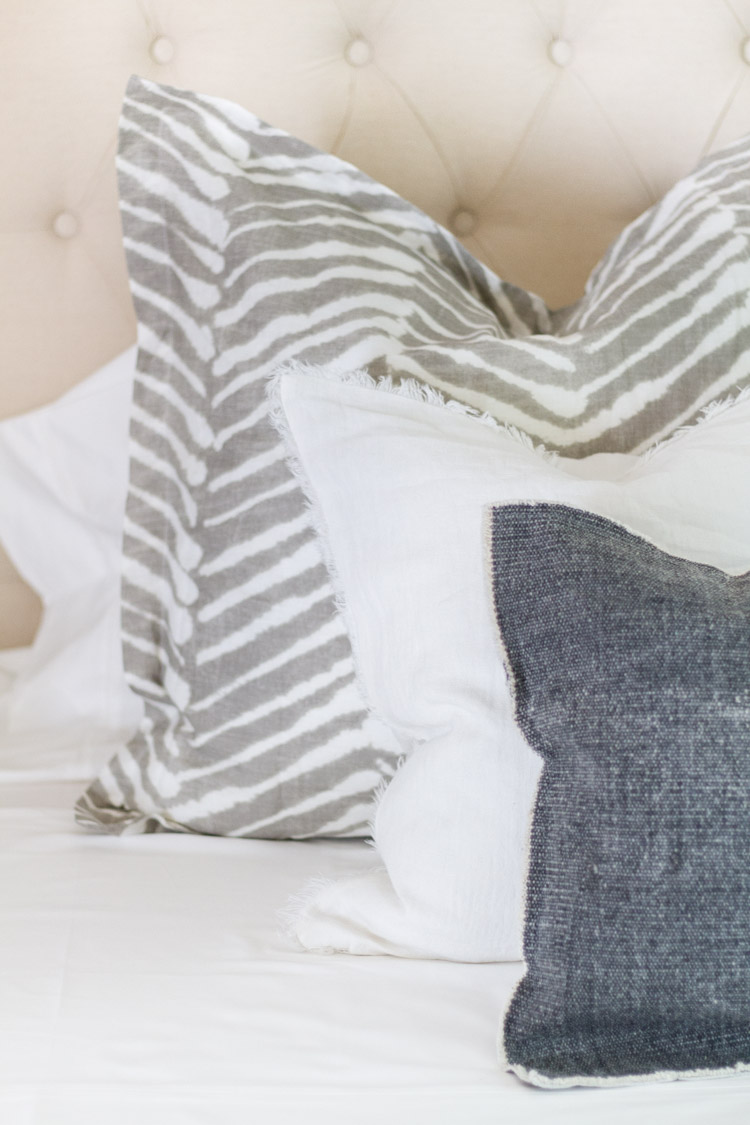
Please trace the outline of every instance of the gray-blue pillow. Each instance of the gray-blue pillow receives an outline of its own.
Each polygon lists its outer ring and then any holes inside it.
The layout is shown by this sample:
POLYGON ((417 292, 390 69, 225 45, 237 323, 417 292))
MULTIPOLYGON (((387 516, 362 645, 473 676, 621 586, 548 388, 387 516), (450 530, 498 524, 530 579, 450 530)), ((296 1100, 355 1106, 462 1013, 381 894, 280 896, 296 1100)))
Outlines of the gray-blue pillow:
POLYGON ((600 1085, 728 1073, 750 1069, 750 573, 735 576, 664 553, 644 539, 599 516, 554 504, 517 504, 490 509, 493 598, 520 725, 531 746, 544 760, 531 831, 524 944, 527 969, 504 1016, 503 1049, 508 1068, 525 1080, 541 1086, 600 1085))

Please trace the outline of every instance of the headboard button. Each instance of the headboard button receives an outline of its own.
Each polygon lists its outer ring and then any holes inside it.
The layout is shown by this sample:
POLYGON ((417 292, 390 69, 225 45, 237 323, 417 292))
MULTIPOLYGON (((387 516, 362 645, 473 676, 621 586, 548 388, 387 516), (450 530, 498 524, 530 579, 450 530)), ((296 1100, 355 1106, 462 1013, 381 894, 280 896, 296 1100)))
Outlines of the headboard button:
POLYGON ((158 64, 163 65, 168 64, 174 58, 175 48, 173 41, 164 36, 158 36, 151 43, 149 50, 152 60, 158 64))
POLYGON ((77 218, 73 213, 66 211, 62 211, 55 216, 52 225, 52 229, 57 236, 62 239, 68 239, 72 238, 78 233, 79 227, 79 222, 77 218))
POLYGON ((475 213, 467 209, 457 209, 451 216, 449 221, 452 231, 460 237, 464 237, 473 233, 477 225, 477 217, 475 213))
POLYGON ((574 55, 573 47, 569 41, 559 38, 555 38, 549 43, 548 50, 548 54, 551 61, 557 66, 563 68, 569 66, 573 59, 574 55))
POLYGON ((373 53, 371 45, 360 36, 351 40, 347 45, 344 51, 344 55, 347 62, 354 67, 364 67, 372 61, 373 53))
POLYGON ((741 45, 740 51, 743 59, 746 64, 750 65, 750 37, 744 39, 741 45))

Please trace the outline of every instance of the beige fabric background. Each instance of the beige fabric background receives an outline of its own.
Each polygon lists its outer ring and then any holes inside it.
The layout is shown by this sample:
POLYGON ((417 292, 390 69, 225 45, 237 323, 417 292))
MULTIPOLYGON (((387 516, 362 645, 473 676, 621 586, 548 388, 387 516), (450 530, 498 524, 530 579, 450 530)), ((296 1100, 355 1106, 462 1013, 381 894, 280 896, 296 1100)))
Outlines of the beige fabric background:
MULTIPOLYGON (((129 73, 234 99, 273 123, 364 168, 455 230, 473 252, 508 279, 538 292, 557 307, 580 295, 589 270, 615 235, 705 154, 750 130, 750 0, 3 0, 0 4, 0 131, 4 169, 0 182, 0 311, 2 339, 0 418, 49 402, 133 341, 134 330, 118 221, 113 163, 119 103, 129 73)), ((40 607, 0 551, 0 648, 32 637, 40 607)))

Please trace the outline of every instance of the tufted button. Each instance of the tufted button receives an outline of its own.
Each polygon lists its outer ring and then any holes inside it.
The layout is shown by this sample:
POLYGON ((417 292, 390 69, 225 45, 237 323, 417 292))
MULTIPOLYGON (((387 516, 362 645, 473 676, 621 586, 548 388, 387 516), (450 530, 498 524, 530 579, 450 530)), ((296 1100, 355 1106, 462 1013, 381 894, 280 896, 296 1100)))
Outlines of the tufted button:
POLYGON ((569 66, 573 59, 574 53, 571 43, 565 39, 555 38, 549 43, 548 50, 548 54, 551 61, 557 66, 563 68, 569 66))
POLYGON ((69 239, 73 237, 78 233, 79 227, 79 222, 77 218, 73 213, 66 211, 62 211, 55 216, 52 225, 52 229, 57 236, 62 239, 69 239))
POLYGON ((367 41, 360 37, 351 40, 346 47, 344 53, 347 62, 354 67, 361 67, 365 66, 371 62, 373 54, 371 46, 367 41))
POLYGON ((741 45, 740 49, 741 55, 743 59, 746 64, 750 65, 750 37, 744 39, 741 45))
POLYGON ((175 47, 173 41, 164 36, 158 36, 151 43, 149 50, 152 60, 158 64, 164 65, 172 61, 175 53, 175 47))
POLYGON ((475 231, 477 224, 477 217, 475 213, 467 209, 457 209, 450 217, 450 226, 454 233, 459 236, 467 236, 475 231))

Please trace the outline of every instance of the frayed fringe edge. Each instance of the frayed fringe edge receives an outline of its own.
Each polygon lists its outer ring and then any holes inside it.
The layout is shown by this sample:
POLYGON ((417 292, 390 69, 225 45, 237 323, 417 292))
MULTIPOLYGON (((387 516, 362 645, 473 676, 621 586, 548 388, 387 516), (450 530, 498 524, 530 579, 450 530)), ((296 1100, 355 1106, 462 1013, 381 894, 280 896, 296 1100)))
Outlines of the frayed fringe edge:
POLYGON ((377 849, 376 834, 376 824, 377 816, 381 802, 386 792, 396 775, 402 768, 408 759, 407 754, 402 754, 397 761, 393 773, 389 776, 384 776, 378 784, 373 792, 372 799, 372 814, 368 821, 369 837, 367 843, 374 848, 377 849))
MULTIPOLYGON (((310 879, 305 885, 302 890, 288 897, 284 906, 278 909, 275 915, 282 934, 293 941, 301 948, 305 948, 297 935, 298 926, 309 914, 315 902, 321 894, 335 885, 337 881, 328 877, 318 876, 310 879)), ((335 952, 334 947, 319 950, 319 952, 335 952)))
POLYGON ((666 437, 649 446, 641 454, 635 454, 641 463, 649 462, 654 456, 679 443, 687 436, 708 423, 712 423, 731 409, 750 401, 750 386, 738 390, 736 394, 732 394, 722 398, 713 400, 701 409, 697 419, 680 427, 666 437))
MULTIPOLYGON (((291 360, 269 376, 269 395, 274 395, 278 403, 277 384, 285 374, 305 375, 332 382, 393 394, 471 418, 503 434, 549 463, 559 467, 562 461, 579 460, 567 456, 564 450, 553 450, 512 423, 502 423, 493 415, 455 399, 446 397, 441 391, 412 376, 396 381, 393 376, 387 375, 376 378, 364 369, 347 370, 334 364, 325 367, 291 360)), ((712 422, 733 408, 750 401, 750 385, 724 397, 713 400, 700 410, 697 418, 648 446, 640 453, 632 453, 642 464, 678 443, 699 427, 712 422)))
POLYGON ((501 422, 491 414, 445 395, 429 384, 413 377, 396 380, 391 374, 376 378, 364 369, 346 370, 334 364, 325 367, 291 360, 270 374, 268 394, 272 402, 271 418, 282 436, 288 431, 280 404, 279 382, 287 374, 306 376, 332 382, 395 395, 471 418, 495 430, 500 431, 519 444, 551 463, 556 463, 565 455, 549 449, 540 441, 534 439, 515 425, 501 422), (276 419, 275 409, 281 410, 284 429, 280 429, 276 419))
MULTIPOLYGON (((335 382, 345 381, 368 387, 376 383, 366 371, 355 371, 352 378, 337 375, 335 369, 326 369, 292 361, 269 376, 267 394, 270 405, 270 419, 284 443, 290 470, 300 486, 331 582, 336 610, 342 617, 350 642, 357 686, 368 713, 386 730, 390 732, 390 728, 373 704, 360 669, 358 637, 350 615, 342 581, 330 548, 328 529, 322 510, 309 477, 304 468, 281 402, 281 379, 288 374, 322 377, 335 382)), ((373 792, 371 810, 367 823, 371 839, 366 842, 376 850, 375 824, 380 803, 393 778, 408 759, 401 746, 402 753, 398 757, 395 766, 390 774, 385 773, 373 792)), ((398 743, 396 735, 391 732, 394 743, 398 743)))
POLYGON ((607 1077, 589 1076, 574 1076, 562 1078, 551 1078, 533 1069, 527 1068, 519 1064, 511 1064, 502 1059, 506 1069, 513 1072, 523 1081, 539 1088, 552 1089, 563 1089, 577 1086, 599 1088, 651 1083, 661 1083, 674 1081, 730 1077, 750 1071, 750 1064, 740 1062, 732 1066, 715 1069, 703 1069, 676 1071, 657 1071, 635 1075, 607 1077))
MULTIPOLYGON (((292 362, 280 368, 268 377, 267 395, 270 406, 269 418, 285 445, 287 465, 302 490, 306 510, 309 514, 332 585, 335 605, 344 622, 353 653, 357 686, 369 713, 389 730, 374 708, 360 671, 358 655, 359 643, 357 634, 350 616, 342 582, 330 546, 330 538, 324 514, 311 481, 304 467, 281 401, 281 382, 284 376, 290 374, 320 377, 324 376, 331 381, 341 381, 333 372, 297 362, 292 362)), ((368 378, 367 374, 356 372, 368 378)))
MULTIPOLYGON (((284 906, 278 909, 275 913, 281 933, 305 951, 329 955, 348 951, 347 947, 330 945, 322 946, 305 946, 298 935, 298 930, 316 906, 321 895, 339 886, 343 881, 322 876, 315 876, 308 880, 302 890, 288 897, 284 906)), ((386 869, 380 864, 349 878, 356 880, 363 880, 386 869)))

